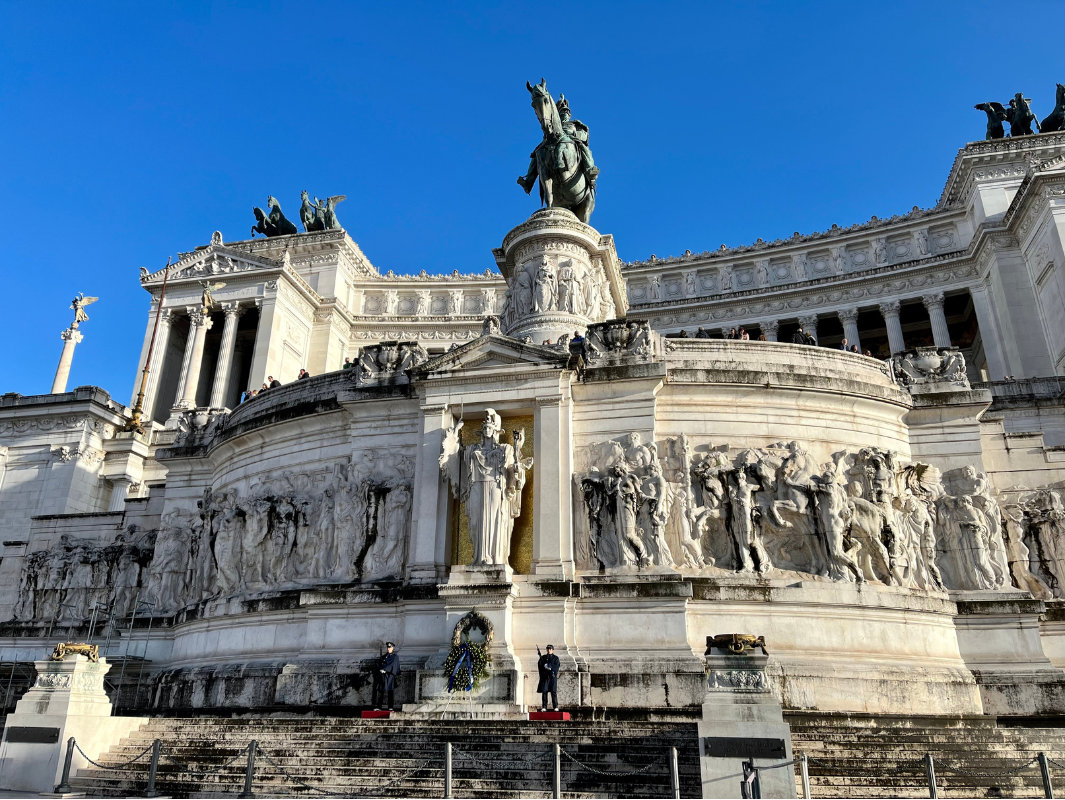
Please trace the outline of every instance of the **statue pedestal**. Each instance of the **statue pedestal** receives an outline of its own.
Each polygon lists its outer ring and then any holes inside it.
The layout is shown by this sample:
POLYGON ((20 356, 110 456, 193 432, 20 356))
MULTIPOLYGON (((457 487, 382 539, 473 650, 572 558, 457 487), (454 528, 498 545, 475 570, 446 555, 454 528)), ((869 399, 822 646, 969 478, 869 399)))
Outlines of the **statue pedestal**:
MULTIPOLYGON (((103 688, 103 677, 111 668, 103 657, 95 664, 83 655, 68 655, 61 661, 36 661, 37 680, 17 704, 15 712, 7 717, 3 742, 0 746, 0 790, 51 793, 61 780, 68 738, 74 737, 79 747, 91 758, 96 758, 120 739, 148 722, 147 717, 111 717, 112 705, 103 688)), ((87 766, 86 759, 75 748, 70 775, 87 766)))
MULTIPOLYGON (((741 796, 740 785, 743 778, 743 762, 753 759, 755 767, 770 767, 793 759, 789 726, 783 720, 781 706, 770 693, 765 673, 768 655, 722 655, 716 648, 706 658, 707 690, 702 708, 702 720, 698 725, 703 798, 733 798, 741 796)), ((796 798, 794 768, 789 766, 759 772, 760 796, 766 798, 796 798)))
POLYGON ((576 330, 583 335, 589 324, 625 315, 627 302, 613 239, 582 222, 570 211, 558 207, 536 211, 526 222, 511 230, 504 238, 502 247, 493 251, 498 266, 508 285, 507 305, 500 322, 506 335, 521 339, 528 337, 537 345, 549 339, 554 345, 562 335, 572 337, 576 330))
MULTIPOLYGON (((523 714, 523 675, 520 661, 513 651, 513 601, 517 594, 513 581, 513 571, 508 565, 494 566, 459 565, 452 568, 448 583, 438 586, 439 596, 444 600, 447 617, 445 629, 451 634, 470 612, 475 612, 486 620, 492 630, 490 677, 469 693, 463 692, 447 693, 448 675, 444 674, 443 666, 451 647, 450 638, 418 673, 414 704, 404 705, 403 712, 437 716, 447 707, 449 717, 452 712, 469 714, 472 699, 475 714, 485 718, 508 718, 523 714)), ((479 632, 475 626, 471 631, 471 639, 476 640, 479 632)))

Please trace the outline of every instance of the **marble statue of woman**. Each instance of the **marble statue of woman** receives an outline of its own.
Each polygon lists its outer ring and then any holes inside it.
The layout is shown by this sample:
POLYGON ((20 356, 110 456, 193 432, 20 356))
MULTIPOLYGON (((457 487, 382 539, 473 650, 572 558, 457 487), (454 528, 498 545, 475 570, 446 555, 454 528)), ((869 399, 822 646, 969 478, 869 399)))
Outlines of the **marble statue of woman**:
POLYGON ((558 290, 558 280, 548 256, 544 255, 537 270, 534 285, 534 311, 538 313, 554 309, 558 290))
POLYGON ((521 448, 524 441, 524 430, 514 431, 514 445, 501 444, 502 420, 493 409, 487 409, 481 432, 481 443, 464 447, 460 441, 461 420, 446 431, 439 463, 441 471, 450 482, 454 496, 465 503, 473 552, 472 565, 507 565, 514 521, 521 513, 521 491, 525 483, 527 470, 532 467, 532 458, 521 458, 521 448))

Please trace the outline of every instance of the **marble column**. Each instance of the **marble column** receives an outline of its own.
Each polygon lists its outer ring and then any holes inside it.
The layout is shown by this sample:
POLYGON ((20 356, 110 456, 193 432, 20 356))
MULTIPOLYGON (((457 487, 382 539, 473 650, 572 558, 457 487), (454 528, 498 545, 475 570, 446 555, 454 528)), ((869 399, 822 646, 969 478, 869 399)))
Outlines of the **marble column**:
POLYGON ((842 323, 844 328, 844 335, 848 343, 848 347, 851 345, 857 345, 860 352, 861 346, 857 323, 859 312, 858 308, 850 308, 841 310, 837 312, 838 316, 842 323))
POLYGON ((244 311, 237 302, 221 303, 224 313, 224 325, 210 400, 210 408, 223 408, 226 403, 226 392, 231 376, 234 358, 234 346, 239 320, 244 311))
POLYGON ((767 341, 778 342, 779 320, 769 320, 764 322, 760 323, 760 330, 765 336, 767 341))
POLYGON ((189 338, 186 346, 178 397, 177 406, 184 408, 195 408, 206 335, 212 324, 208 313, 200 308, 193 308, 189 310, 190 324, 189 338))
POLYGON ((947 348, 951 346, 950 336, 944 311, 944 295, 941 291, 922 296, 922 301, 929 314, 935 347, 947 348))
POLYGON ((906 347, 899 317, 901 306, 901 301, 893 300, 879 304, 879 309, 885 320, 889 344, 889 348, 892 355, 905 351, 906 347))
POLYGON ((116 478, 112 480, 113 485, 113 489, 108 510, 110 512, 120 512, 124 510, 128 492, 132 484, 131 480, 124 478, 116 478))
POLYGON ((818 318, 816 314, 807 316, 799 317, 799 323, 803 329, 803 331, 814 339, 816 344, 818 340, 817 329, 818 318))
POLYGON ((72 363, 73 355, 75 346, 82 341, 83 335, 73 326, 61 332, 61 337, 64 342, 63 348, 51 390, 53 394, 65 392, 72 363))
POLYGON ((159 315, 159 322, 145 389, 145 396, 143 402, 143 410, 147 420, 153 419, 157 394, 164 366, 172 320, 172 309, 164 308, 159 315))

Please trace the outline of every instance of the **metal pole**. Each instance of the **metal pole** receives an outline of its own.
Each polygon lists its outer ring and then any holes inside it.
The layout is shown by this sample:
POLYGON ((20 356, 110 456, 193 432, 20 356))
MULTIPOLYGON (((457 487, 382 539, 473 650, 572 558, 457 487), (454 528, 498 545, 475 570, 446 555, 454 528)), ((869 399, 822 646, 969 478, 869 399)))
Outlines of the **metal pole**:
POLYGON ((59 608, 58 602, 51 618, 46 638, 46 643, 50 641, 54 624, 58 614, 59 608))
POLYGON ((445 742, 445 775, 444 798, 453 798, 452 789, 452 747, 450 742, 445 742))
POLYGON ((135 690, 133 707, 135 708, 139 700, 139 691, 144 668, 144 664, 147 660, 147 655, 154 619, 154 603, 145 603, 151 610, 151 615, 149 619, 149 623, 142 662, 139 666, 137 683, 135 690))
POLYGON ((98 609, 95 604, 91 609, 91 613, 86 641, 87 645, 92 643, 93 633, 98 613, 98 609))
POLYGON ((161 740, 157 738, 153 742, 152 754, 149 772, 148 783, 143 796, 150 798, 156 797, 160 794, 155 788, 159 761, 161 749, 161 740))
POLYGON ((804 752, 800 754, 801 776, 803 792, 803 796, 805 800, 811 800, 811 792, 808 767, 808 755, 804 752))
POLYGON ((134 609, 132 613, 126 647, 121 670, 119 680, 116 686, 115 701, 114 706, 116 710, 119 707, 121 698, 122 685, 128 659, 133 629, 139 605, 139 590, 135 598, 134 609))
POLYGON ((55 793, 59 794, 72 792, 69 781, 73 752, 75 744, 75 737, 68 737, 67 747, 62 775, 61 781, 59 785, 55 787, 55 793))
POLYGON ((676 746, 670 746, 670 772, 672 792, 672 796, 675 800, 679 800, 680 796, 680 786, 678 762, 678 754, 676 746))
POLYGON ((113 601, 110 608, 108 616, 106 642, 105 640, 104 650, 105 656, 109 651, 113 631, 114 621, 114 613, 116 601, 113 601))
POLYGON ((937 800, 938 796, 936 784, 936 780, 933 755, 929 752, 926 756, 926 768, 929 790, 929 798, 932 800, 937 800))
POLYGON ((561 750, 560 745, 556 743, 554 747, 553 776, 553 797, 557 800, 562 797, 561 788, 561 750))
POLYGON ((13 657, 9 679, 5 693, 4 711, 6 712, 9 704, 11 691, 16 667, 16 662, 13 657))
POLYGON ((1048 762, 1045 752, 1039 752, 1038 757, 1044 791, 1044 797, 1053 800, 1054 796, 1048 762))
POLYGON ((242 798, 254 798, 254 794, 252 788, 255 764, 255 758, 258 744, 256 740, 252 740, 248 746, 248 752, 246 768, 245 783, 244 791, 238 796, 242 798))

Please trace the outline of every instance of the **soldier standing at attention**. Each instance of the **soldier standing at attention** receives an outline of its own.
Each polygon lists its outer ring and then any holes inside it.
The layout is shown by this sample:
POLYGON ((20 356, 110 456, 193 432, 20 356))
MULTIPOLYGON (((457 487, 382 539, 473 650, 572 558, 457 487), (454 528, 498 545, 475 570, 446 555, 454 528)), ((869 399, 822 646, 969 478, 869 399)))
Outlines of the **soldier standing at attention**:
POLYGON ((381 702, 384 698, 383 694, 387 693, 387 710, 394 711, 394 694, 395 682, 400 673, 400 669, 398 655, 392 642, 386 642, 387 653, 381 656, 374 676, 373 697, 374 710, 381 710, 381 702))
POLYGON ((546 711, 550 708, 555 711, 559 711, 557 692, 557 678, 560 667, 560 660, 554 653, 553 645, 549 644, 546 647, 546 653, 541 655, 538 662, 539 681, 537 691, 541 693, 542 699, 541 711, 546 711), (554 701, 550 707, 548 701, 549 693, 554 701))

